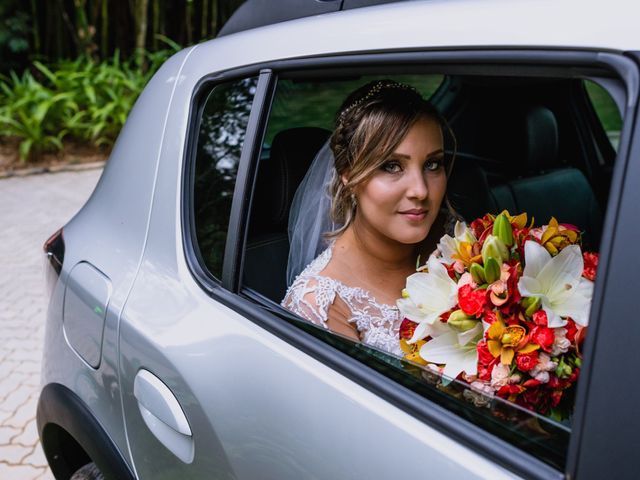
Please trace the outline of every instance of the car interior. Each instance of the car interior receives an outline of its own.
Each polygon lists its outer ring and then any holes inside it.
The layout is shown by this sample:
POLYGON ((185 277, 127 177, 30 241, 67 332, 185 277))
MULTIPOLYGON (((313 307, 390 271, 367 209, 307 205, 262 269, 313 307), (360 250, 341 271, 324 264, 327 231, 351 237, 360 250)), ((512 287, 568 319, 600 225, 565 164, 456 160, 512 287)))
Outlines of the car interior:
MULTIPOLYGON (((546 224, 554 215, 560 223, 573 224, 582 229, 584 247, 597 252, 616 151, 595 111, 586 86, 589 81, 573 78, 470 76, 445 76, 431 97, 431 101, 443 113, 455 135, 456 147, 451 140, 444 142, 454 161, 448 184, 448 198, 458 214, 468 221, 488 213, 498 213, 505 209, 512 213, 527 212, 537 225, 546 224)), ((251 211, 244 266, 244 285, 278 304, 286 292, 286 266, 289 247, 287 229, 289 210, 296 191, 315 155, 330 135, 330 130, 319 126, 293 125, 276 132, 270 144, 266 142, 261 157, 251 211)))

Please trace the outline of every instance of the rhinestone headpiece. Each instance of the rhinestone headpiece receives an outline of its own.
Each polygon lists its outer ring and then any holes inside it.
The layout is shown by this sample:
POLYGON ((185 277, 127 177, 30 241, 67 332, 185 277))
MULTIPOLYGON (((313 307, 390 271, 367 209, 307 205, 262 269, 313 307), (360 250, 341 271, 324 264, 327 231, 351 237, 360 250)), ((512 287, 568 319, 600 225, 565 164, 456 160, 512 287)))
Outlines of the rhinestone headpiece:
POLYGON ((409 85, 400 83, 393 81, 386 81, 382 80, 375 83, 365 95, 348 106, 341 112, 338 118, 338 124, 341 124, 346 114, 350 111, 373 97, 381 91, 387 89, 397 89, 408 90, 419 94, 415 88, 409 85))

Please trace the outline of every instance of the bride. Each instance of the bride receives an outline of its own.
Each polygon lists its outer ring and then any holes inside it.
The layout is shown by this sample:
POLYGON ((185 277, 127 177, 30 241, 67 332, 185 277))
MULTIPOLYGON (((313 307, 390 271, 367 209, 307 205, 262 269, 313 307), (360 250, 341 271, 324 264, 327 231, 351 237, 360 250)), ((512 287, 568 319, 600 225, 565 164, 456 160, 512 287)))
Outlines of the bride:
POLYGON ((294 278, 282 302, 284 307, 312 322, 338 333, 396 355, 401 355, 398 337, 401 320, 395 302, 400 296, 408 276, 415 272, 418 257, 425 259, 444 232, 444 222, 440 210, 444 199, 450 165, 446 166, 442 132, 447 128, 442 116, 412 87, 389 80, 368 83, 355 91, 346 99, 337 116, 336 127, 328 143, 318 154, 295 196, 289 224, 291 248, 288 267, 289 283, 294 278))

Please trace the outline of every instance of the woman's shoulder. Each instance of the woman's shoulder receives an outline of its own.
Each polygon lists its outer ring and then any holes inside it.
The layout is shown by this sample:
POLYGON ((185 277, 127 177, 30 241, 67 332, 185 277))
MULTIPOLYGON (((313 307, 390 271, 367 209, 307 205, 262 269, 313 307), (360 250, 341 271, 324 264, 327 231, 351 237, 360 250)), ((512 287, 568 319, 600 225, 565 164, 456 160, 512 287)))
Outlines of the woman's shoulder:
POLYGON ((295 279, 288 289, 284 298, 281 303, 287 309, 315 323, 324 325, 327 320, 329 306, 333 303, 338 287, 337 283, 331 278, 321 274, 331 260, 331 246, 314 259, 295 279))

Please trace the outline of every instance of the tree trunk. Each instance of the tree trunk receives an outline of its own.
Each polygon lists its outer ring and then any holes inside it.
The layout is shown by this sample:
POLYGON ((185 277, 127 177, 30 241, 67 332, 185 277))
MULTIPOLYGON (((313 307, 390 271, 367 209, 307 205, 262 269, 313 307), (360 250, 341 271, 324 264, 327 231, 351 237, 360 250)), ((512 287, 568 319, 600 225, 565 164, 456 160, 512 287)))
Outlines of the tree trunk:
POLYGON ((202 0, 201 9, 202 10, 201 15, 201 27, 200 36, 201 40, 207 39, 208 33, 208 22, 209 0, 202 0))
POLYGON ((109 53, 108 48, 108 28, 109 24, 108 7, 108 0, 102 0, 101 5, 101 55, 103 60, 106 59, 109 53))
POLYGON ((135 13, 134 17, 135 23, 135 55, 137 64, 144 69, 145 67, 145 56, 144 58, 146 40, 147 26, 147 22, 148 0, 135 0, 135 13))
POLYGON ((33 35, 34 49, 37 55, 38 53, 39 55, 41 47, 38 17, 38 13, 36 4, 36 0, 31 0, 31 7, 33 19, 33 35))
POLYGON ((191 45, 193 42, 193 0, 186 0, 185 13, 186 30, 187 40, 187 45, 191 45))
POLYGON ((162 33, 162 30, 160 26, 160 9, 159 0, 153 0, 152 6, 153 28, 152 43, 152 47, 155 52, 158 48, 158 42, 157 35, 162 33))
POLYGON ((95 44, 93 42, 93 37, 95 33, 95 27, 89 24, 85 8, 86 6, 86 0, 74 0, 75 12, 75 20, 77 35, 76 37, 77 41, 77 46, 80 54, 90 56, 95 48, 95 44))
POLYGON ((218 10, 218 0, 211 0, 211 28, 212 36, 216 37, 219 30, 218 27, 219 8, 218 10))

